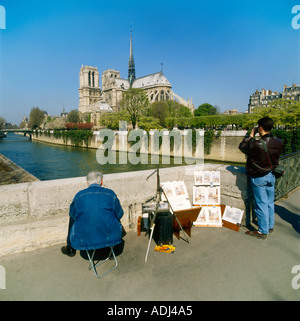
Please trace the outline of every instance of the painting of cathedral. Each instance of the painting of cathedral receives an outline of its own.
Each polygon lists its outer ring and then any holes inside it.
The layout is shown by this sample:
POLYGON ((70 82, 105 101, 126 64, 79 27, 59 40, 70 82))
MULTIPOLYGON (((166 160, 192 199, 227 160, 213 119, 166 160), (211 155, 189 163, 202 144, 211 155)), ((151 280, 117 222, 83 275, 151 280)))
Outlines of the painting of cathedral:
POLYGON ((119 71, 112 69, 105 70, 102 74, 102 89, 100 88, 99 79, 99 72, 97 67, 89 66, 82 66, 80 70, 79 79, 80 86, 79 89, 79 112, 84 113, 90 113, 93 121, 96 125, 96 120, 99 119, 101 113, 115 111, 119 111, 122 94, 130 88, 135 88, 144 89, 146 95, 151 103, 158 101, 175 100, 187 107, 193 112, 194 106, 191 99, 185 100, 172 91, 172 85, 165 76, 162 71, 138 78, 135 75, 135 65, 133 56, 132 39, 132 33, 130 30, 130 50, 128 72, 128 79, 121 78, 119 71))

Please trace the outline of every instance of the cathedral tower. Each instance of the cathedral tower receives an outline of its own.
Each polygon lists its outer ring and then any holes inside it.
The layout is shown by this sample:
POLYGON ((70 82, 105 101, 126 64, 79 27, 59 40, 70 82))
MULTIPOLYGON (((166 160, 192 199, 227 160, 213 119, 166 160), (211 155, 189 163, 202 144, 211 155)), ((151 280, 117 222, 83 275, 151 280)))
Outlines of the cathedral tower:
POLYGON ((101 90, 99 84, 99 73, 97 67, 86 66, 82 66, 80 72, 79 78, 80 82, 79 93, 79 111, 83 113, 90 111, 90 105, 100 100, 101 90))
POLYGON ((129 62, 128 75, 128 79, 131 87, 135 79, 135 65, 133 56, 132 41, 132 30, 130 30, 130 53, 129 62))

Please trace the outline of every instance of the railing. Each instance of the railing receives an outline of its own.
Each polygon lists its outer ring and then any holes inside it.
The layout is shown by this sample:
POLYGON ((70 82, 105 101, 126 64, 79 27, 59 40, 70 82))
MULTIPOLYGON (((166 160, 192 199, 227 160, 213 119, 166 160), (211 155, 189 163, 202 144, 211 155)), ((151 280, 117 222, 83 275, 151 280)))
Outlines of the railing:
POLYGON ((284 165, 285 171, 284 175, 278 179, 276 179, 275 190, 275 200, 279 199, 300 185, 300 151, 298 151, 284 156, 280 158, 280 163, 284 165))

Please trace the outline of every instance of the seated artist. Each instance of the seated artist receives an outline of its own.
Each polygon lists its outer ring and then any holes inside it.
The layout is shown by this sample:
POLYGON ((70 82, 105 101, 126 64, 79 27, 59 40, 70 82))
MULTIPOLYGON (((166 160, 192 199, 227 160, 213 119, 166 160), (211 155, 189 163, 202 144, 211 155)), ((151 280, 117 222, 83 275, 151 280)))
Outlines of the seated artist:
POLYGON ((100 256, 103 251, 108 255, 110 250, 109 246, 115 246, 114 251, 118 247, 118 255, 123 250, 122 231, 122 225, 120 221, 124 213, 119 200, 113 190, 102 187, 103 183, 103 173, 94 171, 87 175, 88 188, 81 191, 76 194, 70 206, 69 215, 69 226, 67 240, 67 245, 61 248, 62 253, 71 257, 75 256, 77 250, 81 250, 81 253, 86 252, 82 250, 89 250, 102 249, 97 251, 100 256))

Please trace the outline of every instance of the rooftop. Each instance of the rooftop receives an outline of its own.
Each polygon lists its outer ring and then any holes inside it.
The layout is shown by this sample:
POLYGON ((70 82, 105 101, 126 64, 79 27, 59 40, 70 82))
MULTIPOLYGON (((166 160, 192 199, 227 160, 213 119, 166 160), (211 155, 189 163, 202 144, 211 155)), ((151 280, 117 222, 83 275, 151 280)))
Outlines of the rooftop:
POLYGON ((138 78, 133 82, 133 88, 139 88, 156 85, 161 84, 159 85, 170 86, 171 88, 171 85, 167 79, 163 74, 162 72, 159 72, 138 78))

